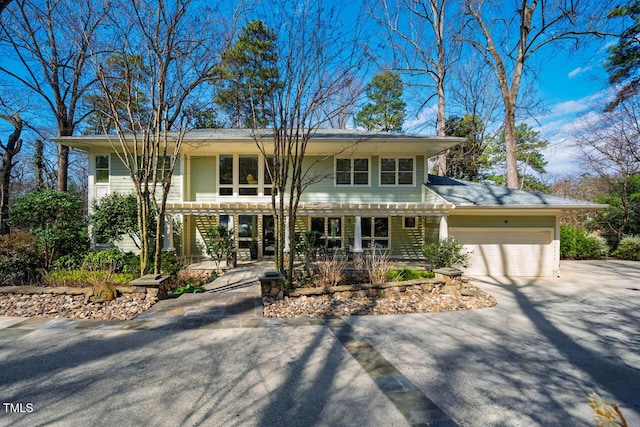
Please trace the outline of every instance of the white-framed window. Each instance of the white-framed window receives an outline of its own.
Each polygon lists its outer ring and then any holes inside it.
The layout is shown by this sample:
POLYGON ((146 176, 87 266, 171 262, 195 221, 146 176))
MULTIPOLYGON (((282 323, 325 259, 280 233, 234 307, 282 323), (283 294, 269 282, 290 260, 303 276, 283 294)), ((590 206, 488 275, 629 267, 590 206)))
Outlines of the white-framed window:
POLYGON ((108 184, 110 179, 110 154, 104 154, 100 155, 95 155, 95 173, 94 180, 96 184, 108 184))
POLYGON ((380 157, 380 186, 415 186, 415 158, 396 158, 380 157))
POLYGON ((362 248, 390 249, 390 217, 361 217, 362 248))
POLYGON ((409 217, 405 216, 404 218, 403 216, 403 228, 406 229, 417 229, 418 227, 418 218, 416 217, 409 217))
POLYGON ((328 248, 338 248, 342 247, 342 219, 339 217, 310 217, 310 230, 318 232, 321 236, 320 240, 320 244, 328 248))
POLYGON ((234 184, 234 169, 233 165, 234 161, 233 155, 220 155, 218 160, 219 170, 219 196, 233 196, 234 184))
POLYGON ((370 162, 368 158, 335 158, 335 186, 370 186, 370 162))
POLYGON ((258 181, 259 177, 258 162, 258 155, 240 155, 238 160, 239 180, 239 187, 238 194, 241 196, 258 196, 258 181))
POLYGON ((222 154, 218 156, 218 192, 219 196, 238 196, 242 197, 251 196, 262 196, 271 194, 271 180, 268 175, 266 163, 269 159, 257 154, 242 155, 222 154))

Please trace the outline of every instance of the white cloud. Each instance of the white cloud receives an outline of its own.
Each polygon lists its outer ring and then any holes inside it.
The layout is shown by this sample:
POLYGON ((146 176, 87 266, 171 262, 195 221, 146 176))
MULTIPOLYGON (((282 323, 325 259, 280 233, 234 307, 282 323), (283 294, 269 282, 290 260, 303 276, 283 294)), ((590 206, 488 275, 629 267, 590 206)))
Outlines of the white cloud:
POLYGON ((404 121, 403 125, 403 129, 410 132, 420 132, 429 127, 433 129, 435 125, 437 113, 437 105, 432 105, 422 109, 417 116, 414 116, 410 119, 404 121))
POLYGON ((589 66, 585 67, 580 67, 576 68, 568 73, 568 77, 569 79, 573 79, 577 75, 585 73, 589 71, 594 68, 592 66, 589 66))

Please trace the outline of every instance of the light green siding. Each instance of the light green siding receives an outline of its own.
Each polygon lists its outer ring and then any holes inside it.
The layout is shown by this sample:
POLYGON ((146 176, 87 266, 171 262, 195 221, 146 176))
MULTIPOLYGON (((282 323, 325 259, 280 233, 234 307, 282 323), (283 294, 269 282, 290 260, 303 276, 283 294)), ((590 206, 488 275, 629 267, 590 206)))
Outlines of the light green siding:
POLYGON ((421 202, 423 197, 422 190, 424 179, 424 156, 416 156, 415 161, 415 186, 379 187, 379 156, 371 156, 370 161, 370 186, 335 186, 334 181, 334 157, 325 158, 311 157, 305 159, 305 168, 312 167, 310 176, 319 181, 308 187, 302 195, 301 202, 314 203, 364 203, 407 202, 421 202))
POLYGON ((191 162, 190 201, 203 202, 216 201, 217 183, 217 157, 213 156, 205 157, 192 157, 191 162))
MULTIPOLYGON (((111 166, 110 183, 109 181, 110 192, 118 192, 124 194, 126 194, 134 192, 134 187, 129 174, 129 171, 116 154, 111 154, 110 158, 111 166)), ((182 180, 180 159, 179 159, 174 171, 172 179, 172 186, 169 193, 168 200, 170 202, 174 202, 181 201, 181 192, 182 180)), ((162 190, 161 186, 158 186, 156 191, 159 198, 160 198, 162 190)))

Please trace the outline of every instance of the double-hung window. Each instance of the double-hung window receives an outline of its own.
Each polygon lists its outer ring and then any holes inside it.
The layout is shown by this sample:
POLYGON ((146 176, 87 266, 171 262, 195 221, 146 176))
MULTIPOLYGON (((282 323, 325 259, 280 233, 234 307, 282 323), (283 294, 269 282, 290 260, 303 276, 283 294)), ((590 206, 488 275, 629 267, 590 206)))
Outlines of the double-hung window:
POLYGON ((388 249, 390 248, 390 240, 389 217, 363 217, 361 221, 362 247, 365 248, 388 249))
POLYGON ((105 184, 109 183, 110 171, 110 157, 107 153, 106 155, 96 155, 95 160, 95 183, 100 184, 105 184))
POLYGON ((380 186, 411 186, 415 185, 414 178, 415 177, 414 158, 380 158, 380 186))
POLYGON ((335 186, 368 186, 370 181, 369 178, 369 158, 337 158, 335 161, 335 186))

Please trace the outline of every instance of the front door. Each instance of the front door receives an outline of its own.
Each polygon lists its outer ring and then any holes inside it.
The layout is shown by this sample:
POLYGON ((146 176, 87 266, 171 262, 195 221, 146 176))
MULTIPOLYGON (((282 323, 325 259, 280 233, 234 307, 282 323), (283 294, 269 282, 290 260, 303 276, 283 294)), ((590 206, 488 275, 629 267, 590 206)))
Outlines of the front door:
POLYGON ((264 215, 263 218, 263 256, 275 256, 275 226, 274 217, 271 215, 264 215))

